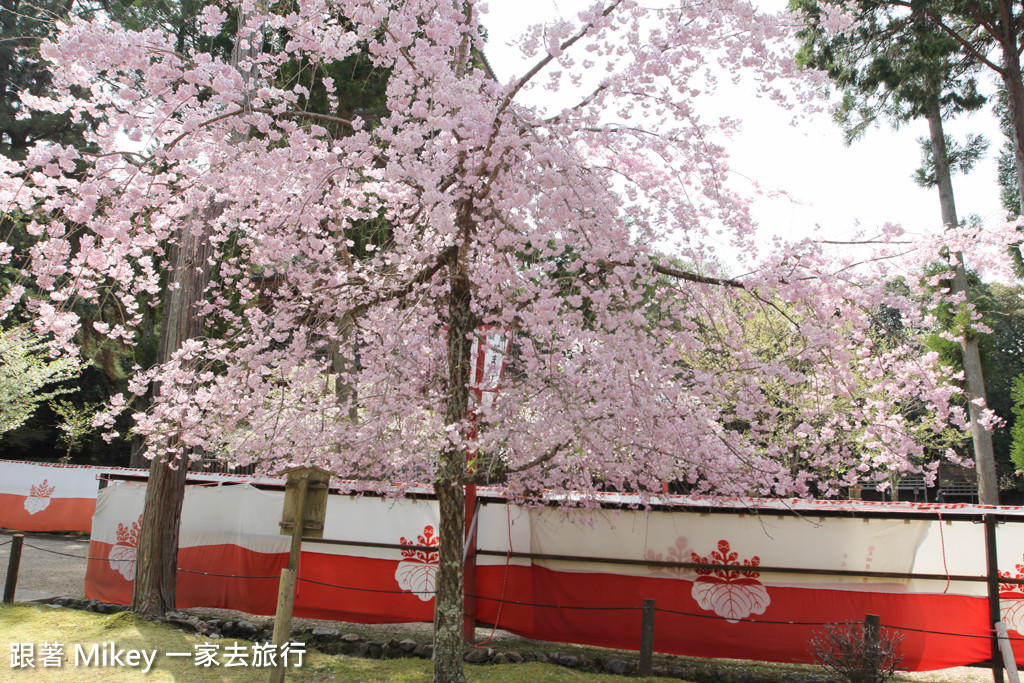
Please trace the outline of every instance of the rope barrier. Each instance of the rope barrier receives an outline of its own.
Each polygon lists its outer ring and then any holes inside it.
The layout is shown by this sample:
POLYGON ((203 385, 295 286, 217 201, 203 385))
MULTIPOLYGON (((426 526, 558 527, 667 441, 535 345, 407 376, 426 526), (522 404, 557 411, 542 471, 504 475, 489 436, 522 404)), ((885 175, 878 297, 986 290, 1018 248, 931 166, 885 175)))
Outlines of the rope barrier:
MULTIPOLYGON (((226 578, 251 579, 279 579, 279 575, 264 576, 232 575, 194 570, 179 567, 176 571, 187 573, 226 578)), ((94 557, 71 554, 40 547, 25 543, 24 546, 37 550, 57 555, 90 561, 107 561, 112 559, 108 557, 94 557)), ((131 560, 119 559, 114 559, 113 562, 124 562, 131 560)))
POLYGON ((57 551, 32 545, 28 543, 22 544, 26 547, 45 552, 63 556, 92 561, 105 561, 110 558, 105 558, 84 556, 57 551))
MULTIPOLYGON (((753 619, 745 618, 740 621, 747 623, 751 623, 781 625, 817 626, 825 626, 840 622, 811 622, 789 621, 767 620, 753 619)), ((720 620, 729 620, 728 618, 715 614, 704 614, 679 611, 656 607, 655 612, 662 612, 670 614, 700 618, 720 620)))
MULTIPOLYGON (((881 625, 884 627, 893 630, 928 634, 933 635, 939 635, 955 637, 991 639, 992 635, 968 634, 928 630, 926 629, 920 629, 909 627, 881 625)), ((994 634, 994 629, 992 631, 994 634)))
POLYGON ((481 600, 506 604, 539 608, 556 609, 592 611, 638 611, 642 610, 642 606, 577 606, 555 605, 525 602, 496 598, 478 595, 469 595, 468 597, 481 600))
POLYGON ((280 579, 280 575, 262 576, 236 575, 231 575, 208 572, 204 572, 196 570, 192 570, 178 567, 176 571, 180 572, 194 574, 227 578, 250 579, 280 579))
MULTIPOLYGON (((470 598, 492 602, 497 602, 500 606, 509 605, 546 609, 588 611, 642 611, 642 606, 577 606, 527 602, 506 599, 503 595, 497 598, 489 596, 469 594, 470 598)), ((965 638, 992 639, 993 628, 988 635, 949 632, 894 625, 882 625, 885 628, 898 631, 965 638)), ((340 585, 302 577, 298 577, 298 581, 344 590, 373 593, 409 595, 410 591, 389 589, 380 589, 340 585)), ((816 626, 841 625, 848 622, 806 622, 802 621, 754 619, 744 618, 743 623, 771 625, 816 626)), ((179 568, 178 572, 224 578, 256 580, 280 579, 277 575, 258 576, 254 575, 234 575, 179 568)), ((703 614, 656 607, 657 612, 695 618, 724 621, 729 621, 729 618, 714 614, 703 614)), ((90 557, 72 554, 39 547, 26 543, 25 547, 62 556, 92 561, 107 561, 111 558, 90 557)), ((436 595, 436 590, 416 591, 416 594, 436 595)), ((1024 637, 1007 636, 1008 640, 1024 642, 1024 637)), ((0 545, 10 544, 11 540, 0 545)))
MULTIPOLYGON (((503 595, 497 598, 489 596, 471 594, 466 596, 474 599, 499 603, 500 606, 509 605, 546 609, 588 611, 642 611, 642 606, 576 606, 526 602, 506 599, 502 590, 503 595)), ((996 630, 990 629, 990 634, 960 633, 893 625, 883 625, 883 627, 896 631, 965 638, 991 639, 996 630)), ((380 589, 340 585, 298 576, 298 581, 344 590, 373 593, 409 595, 411 591, 388 589, 380 589)), ((807 622, 799 621, 754 619, 744 618, 743 623, 771 625, 817 626, 841 625, 850 622, 807 622)), ((259 580, 280 579, 278 575, 259 576, 222 574, 182 568, 178 568, 178 572, 224 578, 259 580)), ((657 607, 657 612, 695 618, 725 621, 730 619, 719 615, 696 613, 657 607)), ((110 561, 108 557, 92 557, 62 552, 25 543, 25 547, 57 555, 90 561, 110 561)), ((436 590, 414 592, 416 594, 436 595, 436 590)), ((1024 642, 1024 637, 1007 636, 1008 640, 1024 642)), ((11 544, 11 540, 0 543, 0 547, 11 544)))
MULTIPOLYGON (((382 593, 389 594, 402 594, 409 595, 410 591, 398 590, 364 588, 338 585, 306 578, 298 577, 299 581, 335 588, 360 592, 382 593)), ((430 590, 424 590, 413 593, 418 595, 422 594, 435 595, 438 591, 430 590)))

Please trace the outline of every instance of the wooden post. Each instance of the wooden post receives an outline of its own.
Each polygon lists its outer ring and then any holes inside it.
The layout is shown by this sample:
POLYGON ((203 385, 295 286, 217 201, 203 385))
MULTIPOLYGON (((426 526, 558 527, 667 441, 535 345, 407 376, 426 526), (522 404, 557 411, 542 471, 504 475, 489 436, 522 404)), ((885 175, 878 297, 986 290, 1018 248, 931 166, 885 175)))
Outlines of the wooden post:
MULTIPOLYGON (((996 521, 993 515, 985 514, 983 518, 985 537, 985 547, 987 563, 987 578, 989 615, 988 624, 994 624, 1000 620, 1000 606, 998 566, 996 536, 996 521)), ((992 629, 991 638, 991 656, 993 683, 1000 683, 1004 681, 998 638, 996 632, 992 629)))
MULTIPOLYGON (((279 585, 279 594, 275 616, 272 642, 277 652, 281 653, 281 648, 287 641, 290 636, 291 625, 294 603, 296 580, 303 528, 305 503, 309 484, 308 475, 300 475, 298 483, 297 513, 292 524, 291 541, 288 568, 282 569, 279 585)), ((269 678, 269 683, 282 683, 285 678, 285 662, 278 656, 269 678)))
POLYGON ((994 624, 996 634, 998 638, 1004 666, 1010 683, 1020 683, 1020 679, 1016 664, 1015 657, 1005 624, 1001 620, 994 624))
POLYGON ((655 604, 655 600, 651 599, 644 599, 642 610, 641 639, 638 673, 640 677, 646 677, 651 676, 652 671, 654 636, 655 604))
POLYGON ((874 680, 880 665, 878 660, 880 651, 880 615, 866 614, 864 619, 863 636, 865 657, 864 661, 865 673, 865 680, 874 680))
POLYGON ((13 534, 8 567, 3 598, 4 603, 13 603, 17 584, 22 549, 24 537, 24 534, 13 534))
POLYGON ((285 679, 285 663, 280 656, 281 648, 290 637, 302 537, 307 530, 310 536, 322 537, 326 510, 329 476, 328 472, 314 468, 295 468, 287 471, 286 494, 281 524, 281 533, 291 536, 288 567, 281 570, 277 607, 275 615, 272 642, 279 654, 269 676, 269 683, 282 683, 285 679))

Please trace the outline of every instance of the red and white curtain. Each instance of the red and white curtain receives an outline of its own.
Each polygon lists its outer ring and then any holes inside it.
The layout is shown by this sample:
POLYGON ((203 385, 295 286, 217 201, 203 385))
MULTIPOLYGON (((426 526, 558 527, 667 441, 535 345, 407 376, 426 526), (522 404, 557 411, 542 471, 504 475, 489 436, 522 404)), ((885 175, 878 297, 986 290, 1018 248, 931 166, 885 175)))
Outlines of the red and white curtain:
MULTIPOLYGON (((826 623, 859 622, 869 613, 902 635, 903 667, 913 670, 939 669, 987 660, 990 652, 986 583, 956 577, 985 577, 986 561, 983 526, 957 514, 982 508, 900 504, 876 509, 943 514, 942 521, 929 518, 889 519, 839 517, 815 514, 866 508, 864 504, 775 501, 722 502, 716 510, 709 500, 679 499, 674 510, 524 508, 508 506, 485 490, 478 525, 476 608, 478 621, 532 638, 631 649, 638 648, 642 600, 654 599, 657 607, 655 647, 660 652, 787 662, 809 662, 808 639, 826 623), (862 577, 858 572, 932 575, 928 578, 862 577), (673 567, 666 561, 710 565, 700 569, 673 567)), ((369 495, 330 495, 323 541, 303 543, 295 608, 295 615, 367 623, 429 621, 433 618, 438 514, 436 502, 428 497, 392 499, 369 495)), ((278 533, 284 493, 225 485, 188 487, 183 510, 178 605, 234 608, 258 614, 274 614, 278 574, 287 561, 288 537, 278 533)), ((86 595, 110 602, 128 603, 145 486, 125 483, 101 491, 94 522, 86 595)), ((1004 578, 1024 577, 1024 523, 1007 522, 998 527, 998 561, 1004 578)), ((1024 638, 1024 589, 1004 582, 1001 609, 1012 638, 1024 638)), ((1024 662, 1024 648, 1014 641, 1019 661, 1024 662)))

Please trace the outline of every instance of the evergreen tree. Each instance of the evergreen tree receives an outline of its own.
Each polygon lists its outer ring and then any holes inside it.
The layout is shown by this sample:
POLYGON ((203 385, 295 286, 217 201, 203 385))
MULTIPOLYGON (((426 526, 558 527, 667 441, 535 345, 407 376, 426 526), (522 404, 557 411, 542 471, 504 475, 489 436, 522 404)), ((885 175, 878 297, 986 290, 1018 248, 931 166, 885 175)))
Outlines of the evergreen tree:
MULTIPOLYGON (((920 183, 937 187, 943 224, 948 227, 959 226, 951 178, 954 165, 969 169, 982 152, 986 142, 978 137, 970 138, 964 147, 954 147, 952 153, 943 129, 943 119, 981 107, 985 101, 977 89, 974 63, 962 57, 958 40, 935 25, 919 7, 908 12, 902 3, 886 2, 825 3, 814 0, 795 0, 792 6, 803 15, 807 27, 799 33, 803 43, 797 59, 803 66, 826 71, 844 95, 836 114, 849 142, 863 133, 871 125, 883 120, 896 127, 918 118, 926 118, 929 128, 924 163, 915 176, 920 183), (837 27, 830 25, 830 12, 843 11, 850 24, 837 27)), ((981 406, 985 404, 985 385, 977 335, 970 323, 970 303, 964 257, 960 252, 949 254, 953 291, 965 295, 962 314, 963 323, 956 332, 961 340, 960 364, 964 371, 964 388, 970 413, 975 459, 979 474, 979 497, 982 503, 998 505, 998 481, 991 435, 984 426, 981 406)))

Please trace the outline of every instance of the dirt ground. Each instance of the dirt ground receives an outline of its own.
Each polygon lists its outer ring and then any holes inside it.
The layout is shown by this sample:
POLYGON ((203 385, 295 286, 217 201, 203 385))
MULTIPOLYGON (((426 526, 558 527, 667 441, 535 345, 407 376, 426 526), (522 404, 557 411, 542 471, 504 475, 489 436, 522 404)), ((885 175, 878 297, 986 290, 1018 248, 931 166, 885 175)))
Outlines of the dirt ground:
MULTIPOLYGON (((25 536, 15 599, 16 602, 27 602, 62 596, 78 599, 85 598, 84 583, 89 545, 88 537, 80 535, 40 534, 34 533, 25 536)), ((939 683, 985 683, 992 680, 991 672, 984 669, 962 667, 937 671, 901 675, 900 680, 939 683)), ((0 570, 6 577, 9 561, 12 532, 4 530, 0 534, 0 570)), ((294 626, 301 628, 328 623, 296 618, 294 626)), ((414 625, 404 624, 400 627, 406 631, 423 629, 428 631, 429 625, 414 625)), ((492 629, 478 629, 482 639, 487 637, 492 629)))

